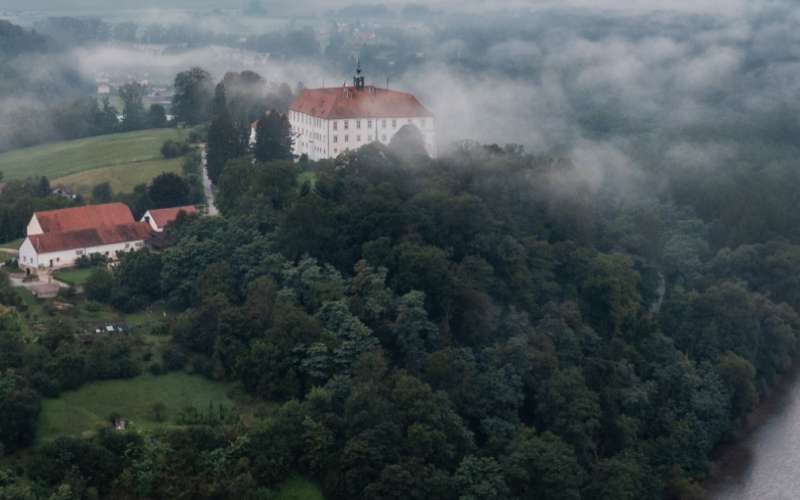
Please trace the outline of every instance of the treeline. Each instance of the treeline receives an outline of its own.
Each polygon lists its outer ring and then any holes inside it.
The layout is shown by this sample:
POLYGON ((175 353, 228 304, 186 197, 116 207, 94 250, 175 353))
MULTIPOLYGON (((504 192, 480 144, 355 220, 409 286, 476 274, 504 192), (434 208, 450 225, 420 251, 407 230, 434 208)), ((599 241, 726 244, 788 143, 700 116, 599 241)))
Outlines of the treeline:
MULTIPOLYGON (((166 108, 159 103, 145 107, 146 86, 136 82, 127 83, 116 89, 123 106, 119 110, 106 98, 98 103, 93 86, 74 69, 78 64, 71 64, 66 50, 95 39, 102 24, 89 19, 50 18, 41 27, 54 38, 21 28, 6 21, 0 21, 0 96, 4 112, 0 119, 0 151, 31 146, 57 140, 68 140, 114 133, 172 126, 194 126, 211 121, 216 82, 206 70, 196 67, 178 74, 174 81, 175 92, 171 111, 175 119, 169 122, 166 108)), ((270 109, 285 113, 294 94, 287 84, 267 83, 257 72, 227 73, 219 83, 228 89, 230 110, 243 138, 245 149, 249 135, 249 125, 270 109)))
POLYGON ((375 144, 333 160, 301 166, 287 161, 253 162, 247 158, 227 163, 219 179, 221 218, 181 217, 166 235, 175 244, 161 253, 142 252, 126 255, 114 270, 94 273, 86 291, 129 312, 161 300, 180 313, 163 325, 174 341, 167 352, 171 368, 182 366, 215 379, 239 381, 255 399, 282 403, 244 423, 237 418, 148 435, 102 433, 91 441, 62 440, 34 453, 28 475, 44 488, 67 488, 82 495, 91 488, 108 498, 263 498, 277 484, 296 472, 319 480, 327 498, 402 498, 561 499, 701 498, 710 454, 794 360, 798 350, 800 286, 793 278, 800 270, 800 246, 783 239, 716 251, 709 240, 711 223, 669 200, 626 203, 610 193, 595 194, 571 180, 571 164, 527 155, 519 149, 466 145, 454 154, 435 160, 375 144), (100 475, 90 467, 101 459, 107 466, 100 475))
POLYGON ((285 84, 279 86, 277 94, 267 93, 267 87, 261 76, 254 72, 245 71, 241 73, 228 73, 215 88, 213 99, 210 106, 210 116, 211 120, 208 132, 207 157, 209 178, 216 184, 226 164, 233 160, 247 156, 251 151, 251 133, 255 123, 255 143, 252 148, 255 159, 260 161, 289 160, 293 159, 291 129, 287 114, 288 108, 293 95, 291 89, 285 84))
POLYGON ((53 194, 49 180, 45 177, 5 181, 0 196, 0 242, 7 242, 23 237, 29 221, 34 212, 68 207, 80 202, 80 200, 72 200, 59 195, 53 194))

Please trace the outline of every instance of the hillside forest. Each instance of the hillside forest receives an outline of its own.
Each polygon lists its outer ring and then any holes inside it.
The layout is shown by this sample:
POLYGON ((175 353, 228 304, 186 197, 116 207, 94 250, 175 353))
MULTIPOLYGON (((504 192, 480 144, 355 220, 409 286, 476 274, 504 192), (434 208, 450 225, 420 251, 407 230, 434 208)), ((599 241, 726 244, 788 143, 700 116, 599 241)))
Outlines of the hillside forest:
MULTIPOLYGON (((116 267, 94 269, 82 292, 91 305, 129 314, 164 308, 154 332, 165 346, 161 357, 142 357, 135 336, 108 336, 87 343, 69 314, 49 317, 45 329, 31 336, 26 306, 0 273, 0 499, 277 499, 277 485, 298 476, 318 484, 326 499, 561 500, 702 499, 714 448, 734 438, 748 416, 795 364, 800 346, 800 216, 795 209, 800 178, 791 140, 717 169, 688 167, 610 172, 599 181, 566 156, 529 153, 521 146, 460 141, 438 158, 429 158, 413 133, 318 162, 286 158, 291 141, 279 112, 273 128, 263 127, 254 153, 244 146, 244 123, 276 106, 245 91, 257 74, 231 73, 215 85, 196 67, 178 75, 175 105, 194 99, 178 120, 203 127, 221 216, 182 215, 167 229, 161 248, 124 254, 116 267), (238 387, 246 404, 184 414, 178 424, 150 430, 103 428, 86 434, 39 442, 36 429, 44 401, 98 380, 128 379, 146 371, 154 375, 183 371, 238 387)), ((17 197, 19 214, 51 202, 34 181, 17 197)))

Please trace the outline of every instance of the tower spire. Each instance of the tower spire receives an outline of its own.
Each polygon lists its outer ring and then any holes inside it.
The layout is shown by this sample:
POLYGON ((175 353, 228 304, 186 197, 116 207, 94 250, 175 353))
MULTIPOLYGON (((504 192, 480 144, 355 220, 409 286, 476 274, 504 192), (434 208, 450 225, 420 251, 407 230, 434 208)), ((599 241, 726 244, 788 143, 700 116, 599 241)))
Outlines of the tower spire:
POLYGON ((353 80, 355 89, 358 90, 363 90, 365 87, 365 79, 363 75, 362 76, 362 71, 360 62, 360 58, 361 57, 357 58, 357 63, 356 72, 353 80))

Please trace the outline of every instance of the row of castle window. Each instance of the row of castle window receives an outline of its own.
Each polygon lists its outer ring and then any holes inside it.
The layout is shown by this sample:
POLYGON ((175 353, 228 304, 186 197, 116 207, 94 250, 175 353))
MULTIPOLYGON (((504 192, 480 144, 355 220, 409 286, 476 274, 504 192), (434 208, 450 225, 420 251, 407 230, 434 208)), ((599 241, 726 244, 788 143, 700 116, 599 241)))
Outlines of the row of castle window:
MULTIPOLYGON (((349 143, 350 135, 343 135, 343 143, 349 143)), ((354 142, 361 142, 362 137, 361 135, 357 135, 354 142)), ((381 141, 386 142, 387 138, 386 134, 381 134, 381 141)), ((333 143, 338 143, 339 136, 335 135, 333 137, 333 143)), ((373 135, 367 136, 367 142, 371 142, 374 140, 373 135)))
MULTIPOLYGON (((356 129, 361 129, 363 122, 366 122, 366 128, 373 129, 373 121, 376 129, 380 123, 380 128, 387 129, 391 121, 391 128, 398 128, 398 119, 383 119, 381 120, 352 120, 356 129)), ((315 128, 320 128, 324 127, 324 120, 319 118, 314 118, 309 115, 300 114, 300 123, 312 124, 315 128)), ((421 127, 426 127, 428 123, 426 118, 416 119, 416 123, 421 127)), ((350 130, 350 120, 342 120, 342 125, 344 130, 350 130)), ((333 120, 333 130, 338 130, 339 124, 339 120, 333 120)), ((413 124, 414 120, 410 118, 406 119, 407 124, 413 124)))
MULTIPOLYGON (((363 121, 366 121, 366 128, 371 129, 373 128, 373 120, 353 120, 356 129, 361 129, 363 121)), ((380 121, 380 128, 387 129, 390 120, 384 119, 380 121)), ((342 120, 344 130, 349 130, 350 126, 350 120, 342 120)), ((416 121, 422 127, 427 127, 427 120, 423 118, 416 121)), ((398 124, 398 119, 391 119, 391 128, 397 128, 398 124)), ((338 121, 333 121, 333 130, 338 130, 338 121)), ((412 124, 413 120, 409 118, 407 121, 408 124, 412 124)), ((378 128, 378 120, 375 120, 375 127, 378 128)))

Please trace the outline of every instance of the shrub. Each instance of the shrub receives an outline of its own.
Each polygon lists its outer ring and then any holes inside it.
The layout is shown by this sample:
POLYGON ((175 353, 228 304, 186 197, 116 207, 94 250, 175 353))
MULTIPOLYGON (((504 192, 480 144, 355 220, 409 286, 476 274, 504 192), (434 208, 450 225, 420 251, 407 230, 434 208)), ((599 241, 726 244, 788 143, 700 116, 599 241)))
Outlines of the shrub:
POLYGON ((166 415, 166 411, 167 409, 164 403, 159 401, 154 403, 151 408, 151 410, 154 420, 161 422, 165 419, 166 415))
POLYGON ((88 268, 107 264, 108 259, 105 255, 97 253, 86 255, 82 255, 75 261, 76 267, 84 269, 88 268))
POLYGON ((172 140, 168 140, 163 143, 161 149, 161 153, 164 158, 169 159, 176 158, 186 154, 191 150, 190 146, 185 142, 180 142, 172 140))
POLYGON ((100 302, 108 300, 113 288, 113 276, 108 270, 101 268, 96 270, 88 277, 84 286, 85 292, 88 298, 100 302))
POLYGON ((201 124, 192 128, 187 139, 187 142, 192 143, 201 143, 207 141, 208 134, 209 124, 201 124))
POLYGON ((102 309, 102 305, 99 302, 91 300, 87 301, 85 305, 85 309, 89 312, 98 312, 102 309))
POLYGON ((183 369, 182 368, 186 365, 187 357, 185 353, 176 347, 170 347, 163 353, 164 366, 165 370, 170 371, 183 369))

